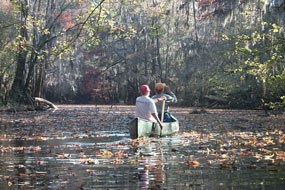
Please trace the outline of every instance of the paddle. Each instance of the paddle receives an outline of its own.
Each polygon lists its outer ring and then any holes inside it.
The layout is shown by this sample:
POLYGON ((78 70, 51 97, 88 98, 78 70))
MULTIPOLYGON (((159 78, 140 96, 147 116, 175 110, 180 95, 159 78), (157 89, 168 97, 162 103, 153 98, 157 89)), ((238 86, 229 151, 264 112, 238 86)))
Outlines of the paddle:
MULTIPOLYGON (((162 103, 162 107, 161 118, 161 123, 163 123, 164 117, 165 101, 165 99, 162 103)), ((160 131, 160 137, 162 132, 162 127, 160 131)))
POLYGON ((162 103, 162 108, 161 117, 161 121, 163 124, 164 116, 165 102, 165 99, 162 103))

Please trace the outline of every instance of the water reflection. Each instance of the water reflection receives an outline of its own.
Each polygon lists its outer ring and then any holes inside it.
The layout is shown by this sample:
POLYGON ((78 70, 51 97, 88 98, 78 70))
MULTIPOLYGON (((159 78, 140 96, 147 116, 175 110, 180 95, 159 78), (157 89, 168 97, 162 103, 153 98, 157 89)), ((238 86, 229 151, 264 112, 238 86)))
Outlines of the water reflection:
POLYGON ((138 154, 138 176, 139 182, 138 184, 140 189, 151 189, 155 188, 156 189, 160 189, 163 185, 165 182, 165 175, 164 164, 163 151, 161 145, 161 143, 155 144, 157 143, 141 143, 140 142, 136 151, 138 154))

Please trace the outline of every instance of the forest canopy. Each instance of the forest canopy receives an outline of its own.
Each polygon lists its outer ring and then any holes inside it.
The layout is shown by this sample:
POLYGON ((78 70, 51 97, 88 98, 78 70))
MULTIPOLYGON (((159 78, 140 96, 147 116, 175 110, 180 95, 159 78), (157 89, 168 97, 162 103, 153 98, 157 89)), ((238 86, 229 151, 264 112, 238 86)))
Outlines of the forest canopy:
POLYGON ((148 84, 153 88, 156 82, 166 82, 176 94, 181 105, 192 106, 247 108, 259 108, 266 103, 272 108, 285 108, 285 76, 284 65, 285 45, 284 33, 285 4, 284 0, 259 0, 255 1, 241 0, 158 0, 151 1, 137 0, 74 0, 48 1, 26 0, 18 1, 0 0, 0 105, 13 106, 23 104, 34 105, 35 97, 45 98, 55 103, 132 104, 138 95, 137 89, 142 84, 148 84))

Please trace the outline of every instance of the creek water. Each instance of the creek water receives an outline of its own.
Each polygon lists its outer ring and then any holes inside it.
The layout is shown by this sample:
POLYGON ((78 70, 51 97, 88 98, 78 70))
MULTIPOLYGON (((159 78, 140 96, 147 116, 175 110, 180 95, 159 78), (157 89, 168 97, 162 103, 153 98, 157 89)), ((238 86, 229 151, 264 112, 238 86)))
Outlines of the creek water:
MULTIPOLYGON (((221 134, 212 130, 210 137, 206 134, 190 133, 186 135, 181 133, 171 137, 155 138, 130 139, 127 126, 130 120, 133 109, 126 109, 122 112, 118 110, 112 112, 108 109, 93 107, 78 108, 66 107, 52 113, 40 114, 30 114, 26 113, 16 114, 2 114, 0 138, 1 155, 0 164, 0 190, 25 189, 46 189, 55 190, 62 189, 73 190, 82 189, 86 190, 93 189, 167 189, 171 190, 200 189, 285 189, 285 169, 283 160, 260 159, 251 156, 237 157, 238 154, 233 151, 227 154, 219 154, 210 150, 215 149, 221 134)), ((232 148, 231 143, 236 136, 226 140, 227 145, 221 148, 232 148)), ((181 126, 181 131, 188 131, 186 127, 181 126)), ((177 116, 182 120, 183 116, 177 116)), ((280 147, 285 148, 283 143, 280 147)))

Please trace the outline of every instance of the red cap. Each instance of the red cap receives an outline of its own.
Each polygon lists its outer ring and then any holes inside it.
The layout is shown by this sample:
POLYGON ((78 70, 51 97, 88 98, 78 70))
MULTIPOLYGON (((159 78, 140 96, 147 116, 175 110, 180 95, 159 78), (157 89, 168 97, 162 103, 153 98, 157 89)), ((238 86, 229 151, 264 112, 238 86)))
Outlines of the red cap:
POLYGON ((143 85, 141 86, 140 86, 139 90, 142 95, 144 95, 151 91, 148 85, 143 85))

